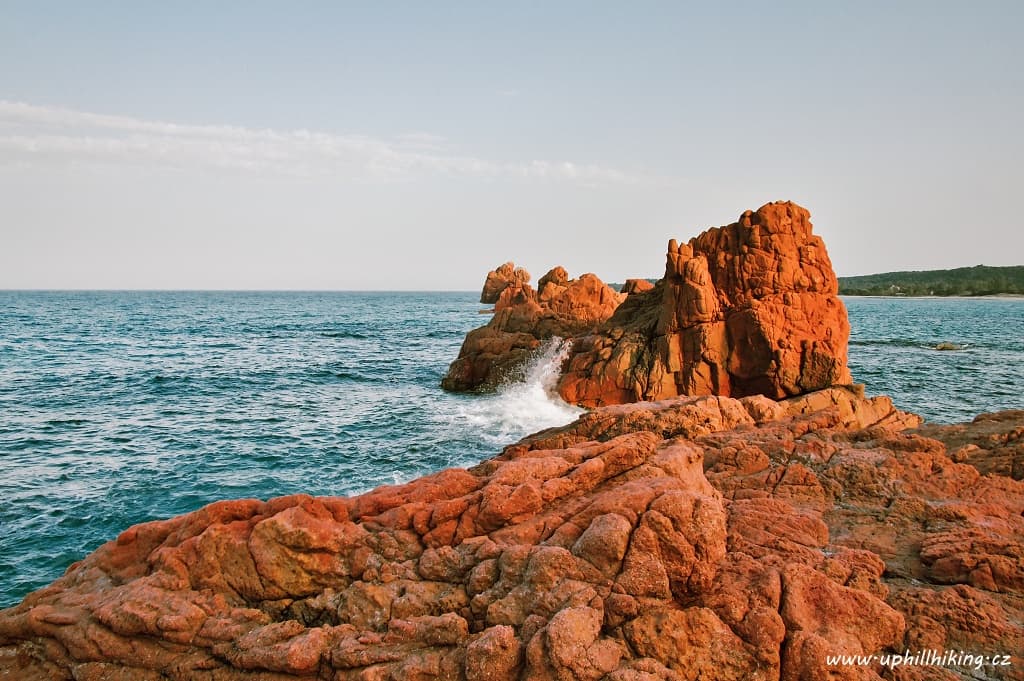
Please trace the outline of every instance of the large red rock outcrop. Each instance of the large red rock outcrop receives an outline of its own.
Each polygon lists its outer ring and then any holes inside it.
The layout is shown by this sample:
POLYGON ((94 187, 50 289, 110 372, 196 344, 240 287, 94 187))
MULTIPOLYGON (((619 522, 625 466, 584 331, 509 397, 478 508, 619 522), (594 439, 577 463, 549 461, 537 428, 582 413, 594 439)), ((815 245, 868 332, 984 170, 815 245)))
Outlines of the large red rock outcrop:
POLYGON ((625 296, 614 291, 593 274, 584 274, 576 279, 569 279, 566 270, 559 266, 546 273, 538 282, 539 290, 534 290, 527 282, 530 275, 516 279, 512 263, 507 264, 489 274, 484 292, 498 290, 491 282, 499 275, 505 283, 494 299, 495 314, 487 325, 472 331, 467 335, 458 357, 451 365, 441 384, 445 389, 460 391, 493 388, 516 377, 517 373, 544 342, 555 337, 566 338, 588 333, 610 317, 625 296))
POLYGON ((685 244, 669 241, 664 277, 654 286, 642 279, 629 279, 622 294, 616 294, 592 274, 570 282, 560 266, 539 279, 539 291, 533 291, 510 262, 488 275, 483 298, 496 304, 496 315, 487 326, 471 331, 441 385, 448 390, 490 389, 515 373, 545 339, 557 336, 571 340, 571 354, 557 390, 566 402, 589 407, 690 395, 744 396, 764 393, 775 400, 853 382, 846 364, 849 324, 824 242, 813 233, 808 210, 790 202, 774 202, 744 213, 736 223, 708 230, 685 244))
POLYGON ((221 502, 182 517, 135 526, 68 570, 64 577, 0 614, 0 678, 33 681, 361 679, 682 681, 696 679, 875 679, 980 678, 973 669, 882 666, 879 656, 861 665, 838 662, 833 655, 884 655, 929 649, 1001 656, 983 669, 985 679, 1024 679, 1024 483, 1009 476, 1003 463, 1020 439, 1024 412, 1004 414, 950 430, 913 430, 920 420, 895 410, 887 398, 866 399, 852 390, 830 389, 779 402, 764 398, 693 397, 599 408, 567 426, 536 434, 469 470, 454 469, 353 498, 292 497, 221 502))
POLYGON ((488 273, 481 294, 480 303, 493 304, 497 302, 502 291, 511 286, 515 287, 527 284, 530 280, 530 275, 524 268, 516 268, 513 262, 507 262, 488 273))
POLYGON ((597 332, 574 340, 569 366, 558 387, 565 401, 585 406, 660 399, 681 395, 709 395, 740 396, 762 394, 778 399, 852 382, 846 363, 849 328, 845 308, 837 296, 838 284, 822 239, 813 234, 809 212, 790 202, 775 202, 744 213, 735 224, 708 230, 685 244, 669 241, 665 275, 651 291, 633 294, 597 332))

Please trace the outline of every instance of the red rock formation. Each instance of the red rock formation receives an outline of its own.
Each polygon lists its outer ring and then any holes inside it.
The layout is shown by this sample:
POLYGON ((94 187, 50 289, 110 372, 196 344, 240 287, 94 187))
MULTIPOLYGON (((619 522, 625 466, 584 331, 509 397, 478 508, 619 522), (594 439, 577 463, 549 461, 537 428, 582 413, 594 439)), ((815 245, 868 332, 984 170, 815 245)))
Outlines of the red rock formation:
POLYGON ((567 271, 562 266, 556 266, 542 277, 538 282, 538 291, 543 293, 547 284, 550 283, 561 286, 566 284, 569 280, 567 271))
POLYGON ((1005 475, 1001 462, 1019 441, 1024 411, 949 430, 913 430, 919 419, 894 410, 887 398, 865 399, 849 390, 831 389, 780 402, 757 396, 740 399, 710 396, 614 406, 593 411, 568 426, 539 433, 470 470, 451 470, 349 499, 299 496, 217 503, 185 516, 132 527, 16 607, 0 613, 0 679, 150 680, 417 679, 577 679, 634 681, 698 679, 963 678, 934 667, 888 671, 879 666, 830 666, 828 656, 937 649, 1008 655, 1012 666, 986 666, 986 678, 1021 680, 1024 663, 1024 483, 1005 475), (968 458, 959 464, 951 457, 973 445, 968 458))
POLYGON ((557 267, 539 280, 539 293, 514 276, 517 271, 510 262, 488 275, 483 301, 495 302, 496 316, 487 326, 471 332, 441 385, 450 391, 493 387, 514 372, 543 340, 555 336, 572 339, 572 354, 557 389, 565 401, 587 407, 691 395, 741 396, 763 394, 777 400, 852 381, 846 362, 849 327, 845 309, 838 297, 838 284, 822 239, 813 234, 808 211, 790 202, 775 202, 744 213, 735 224, 708 230, 685 244, 669 241, 665 275, 655 286, 642 279, 627 280, 623 294, 616 294, 591 274, 569 282, 564 268, 557 267))
POLYGON ((568 402, 589 406, 690 395, 716 394, 730 396, 761 394, 778 399, 852 381, 845 362, 849 328, 845 309, 837 295, 838 285, 822 240, 812 234, 808 211, 792 203, 780 201, 743 214, 737 223, 706 231, 686 244, 669 241, 665 276, 652 290, 632 297, 595 333, 578 339, 558 391, 568 402))
POLYGON ((949 425, 932 424, 922 429, 922 433, 940 439, 956 448, 950 458, 959 463, 970 463, 983 474, 996 474, 1010 477, 1016 480, 1024 480, 1024 427, 1007 427, 1006 421, 1012 424, 1020 421, 1020 412, 1008 411, 995 414, 981 414, 971 424, 949 425))
POLYGON ((530 281, 530 275, 524 268, 516 268, 513 262, 507 262, 488 273, 481 294, 480 303, 493 304, 497 302, 501 293, 507 288, 525 285, 530 281))
MULTIPOLYGON (((461 391, 493 388, 515 375, 544 341, 556 337, 565 338, 593 331, 600 323, 608 319, 625 296, 614 291, 593 274, 584 274, 571 281, 563 267, 556 267, 540 278, 538 292, 524 282, 513 282, 506 285, 495 300, 495 314, 487 325, 469 332, 458 357, 451 365, 441 384, 445 389, 461 391)), ((512 263, 507 263, 504 268, 509 271, 512 263)), ((492 272, 485 289, 490 285, 492 272)))
POLYGON ((654 284, 645 279, 632 279, 627 279, 620 292, 628 294, 645 292, 654 288, 654 284))

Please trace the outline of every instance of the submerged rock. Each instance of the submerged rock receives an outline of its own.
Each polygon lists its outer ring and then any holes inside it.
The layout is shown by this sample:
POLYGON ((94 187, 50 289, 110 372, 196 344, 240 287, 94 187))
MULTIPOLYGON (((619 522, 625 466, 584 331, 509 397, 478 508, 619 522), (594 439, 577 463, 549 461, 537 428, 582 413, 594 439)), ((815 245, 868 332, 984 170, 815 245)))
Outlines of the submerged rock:
POLYGON ((1005 449, 1017 447, 1024 420, 1021 411, 947 429, 915 430, 920 419, 894 409, 888 398, 866 398, 852 390, 830 389, 779 402, 764 398, 693 397, 606 407, 587 413, 571 424, 533 435, 469 470, 453 469, 353 498, 292 497, 221 502, 182 517, 135 526, 70 568, 62 578, 0 614, 0 679, 157 679, 225 681, 231 679, 577 679, 640 680, 877 678, 882 668, 830 666, 832 654, 871 654, 927 648, 1009 654, 1012 667, 986 667, 989 678, 1019 678, 1024 659, 1024 483, 1004 475, 1005 449))

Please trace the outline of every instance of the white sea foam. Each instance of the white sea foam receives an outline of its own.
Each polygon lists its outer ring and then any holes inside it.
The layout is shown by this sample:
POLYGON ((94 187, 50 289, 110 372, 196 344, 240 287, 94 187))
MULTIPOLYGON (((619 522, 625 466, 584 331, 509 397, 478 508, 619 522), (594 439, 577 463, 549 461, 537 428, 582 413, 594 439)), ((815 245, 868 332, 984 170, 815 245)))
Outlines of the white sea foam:
POLYGON ((570 349, 570 342, 555 337, 541 347, 535 357, 524 367, 520 380, 510 381, 493 395, 472 397, 459 405, 452 419, 452 425, 472 429, 499 448, 530 434, 547 428, 570 423, 584 411, 561 400, 557 393, 556 386, 570 349))

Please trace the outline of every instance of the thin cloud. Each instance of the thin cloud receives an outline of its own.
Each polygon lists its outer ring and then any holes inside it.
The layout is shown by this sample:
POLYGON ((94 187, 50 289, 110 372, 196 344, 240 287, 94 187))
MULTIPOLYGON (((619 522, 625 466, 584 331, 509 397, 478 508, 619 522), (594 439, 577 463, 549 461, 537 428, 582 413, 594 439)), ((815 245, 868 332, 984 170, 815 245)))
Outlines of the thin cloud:
POLYGON ((516 178, 584 184, 637 183, 638 177, 600 165, 548 160, 500 161, 446 152, 446 139, 425 133, 402 134, 393 139, 319 132, 302 129, 288 131, 220 125, 188 125, 0 100, 0 163, 67 163, 135 164, 181 168, 208 168, 309 177, 333 177, 341 179, 399 179, 428 175, 441 175, 476 178, 516 178))

